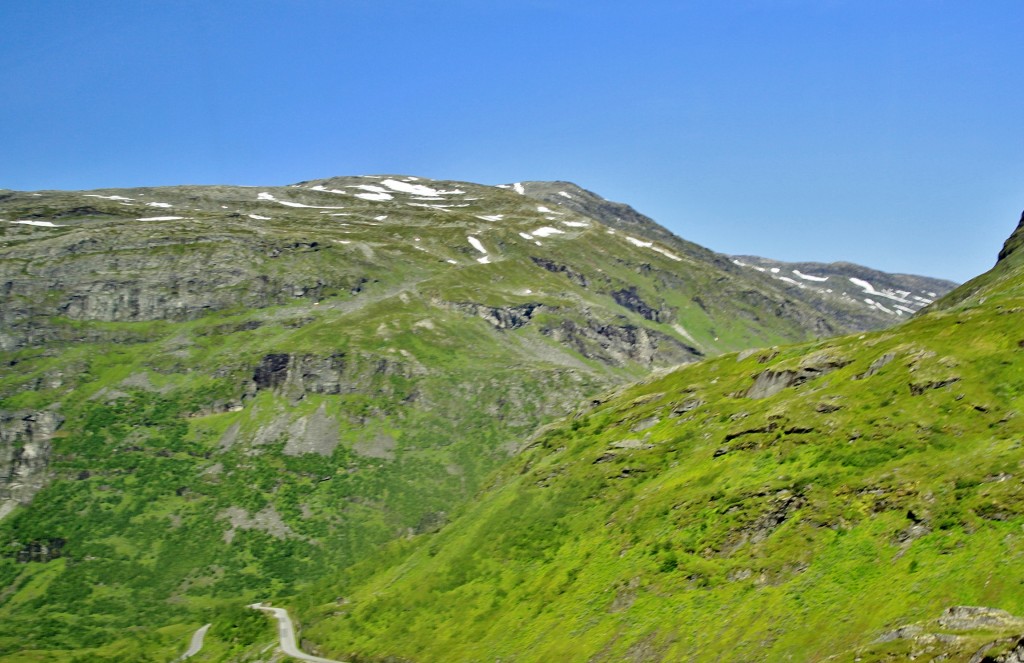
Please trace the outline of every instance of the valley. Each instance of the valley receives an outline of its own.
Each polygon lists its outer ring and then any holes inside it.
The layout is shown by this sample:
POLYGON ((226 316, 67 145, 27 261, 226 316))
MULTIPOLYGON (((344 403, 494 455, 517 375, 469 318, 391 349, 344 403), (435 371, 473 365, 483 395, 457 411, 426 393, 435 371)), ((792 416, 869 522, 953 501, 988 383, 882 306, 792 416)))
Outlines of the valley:
MULTIPOLYGON (((171 661, 200 625, 213 623, 195 660, 254 660, 273 637, 269 621, 244 606, 268 598, 295 611, 324 656, 476 661, 484 652, 614 660, 632 647, 650 648, 650 661, 710 646, 659 627, 632 628, 666 613, 699 625, 706 611, 732 612, 738 595, 761 593, 743 620, 779 615, 812 596, 791 587, 817 574, 819 545, 858 570, 903 508, 920 510, 927 545, 965 527, 923 496, 939 496, 981 421, 993 468, 957 495, 1006 518, 969 517, 990 547, 1017 516, 1003 507, 1017 481, 986 482, 986 476, 1014 475, 1010 440, 1017 433, 1015 363, 1000 364, 1013 333, 1014 256, 1004 255, 1001 273, 970 285, 974 300, 943 300, 898 330, 887 330, 953 289, 953 283, 842 266, 790 264, 724 256, 682 240, 632 209, 567 183, 525 182, 499 187, 400 176, 330 178, 283 187, 201 187, 0 193, 0 546, 0 660, 171 661), (552 649, 549 640, 569 622, 588 644, 576 653, 552 649), (927 469, 900 469, 932 446, 942 451, 927 469), (912 494, 899 492, 902 472, 923 476, 912 494), (837 499, 866 493, 849 512, 837 499), (828 445, 860 439, 855 451, 828 445)), ((849 647, 888 619, 933 617, 922 609, 884 612, 820 646, 849 647)), ((758 638, 787 654, 805 645, 749 627, 743 636, 719 632, 715 641, 742 651, 758 638)), ((822 595, 850 598, 824 581, 813 584, 822 595)), ((919 605, 943 608, 935 595, 919 605)))

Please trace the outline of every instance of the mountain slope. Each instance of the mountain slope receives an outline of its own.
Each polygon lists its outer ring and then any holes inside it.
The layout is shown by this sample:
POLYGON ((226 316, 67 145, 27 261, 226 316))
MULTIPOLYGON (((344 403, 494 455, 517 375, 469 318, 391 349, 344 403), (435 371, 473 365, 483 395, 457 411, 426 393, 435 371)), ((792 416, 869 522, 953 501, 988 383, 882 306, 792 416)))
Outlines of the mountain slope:
MULTIPOLYGON (((758 280, 717 255, 668 236, 665 242, 640 239, 567 208, 544 205, 515 191, 466 183, 383 176, 318 180, 287 187, 181 187, 83 192, 3 192, 0 199, 0 415, 0 547, 1 656, 44 659, 135 660, 158 659, 201 623, 245 622, 232 611, 240 605, 289 592, 374 554, 383 541, 436 530, 502 466, 536 427, 567 411, 591 394, 668 366, 743 348, 796 341, 832 333, 843 325, 770 281, 758 280)), ((226 652, 230 646, 215 626, 207 638, 226 652)))
POLYGON ((970 296, 971 283, 899 328, 801 345, 743 352, 657 374, 641 383, 596 399, 565 420, 543 430, 490 488, 447 527, 356 568, 306 601, 307 636, 330 653, 356 652, 366 660, 449 661, 904 660, 925 655, 966 661, 976 653, 1016 646, 1022 623, 995 609, 1022 615, 1024 486, 1021 480, 1024 394, 1023 269, 1007 252, 985 282, 985 297, 970 296), (945 612, 937 636, 911 623, 933 620, 945 612))
POLYGON ((784 290, 787 297, 808 305, 830 320, 838 332, 864 331, 889 327, 901 318, 909 316, 952 290, 957 284, 945 280, 913 275, 886 273, 850 263, 787 263, 755 256, 722 256, 678 237, 628 205, 605 200, 596 194, 567 182, 522 182, 512 186, 522 189, 524 195, 572 210, 598 220, 609 227, 651 241, 660 242, 683 255, 714 263, 721 271, 742 271, 747 278, 784 290))

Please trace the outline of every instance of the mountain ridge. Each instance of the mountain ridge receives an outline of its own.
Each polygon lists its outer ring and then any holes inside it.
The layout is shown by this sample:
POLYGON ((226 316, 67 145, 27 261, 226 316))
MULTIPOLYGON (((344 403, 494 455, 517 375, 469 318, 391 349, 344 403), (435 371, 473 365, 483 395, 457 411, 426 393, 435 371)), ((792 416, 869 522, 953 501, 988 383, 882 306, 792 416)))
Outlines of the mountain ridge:
MULTIPOLYGON (((585 215, 497 187, 396 176, 336 177, 283 187, 183 187, 4 193, 0 203, 0 489, 6 515, 0 522, 0 616, 6 623, 0 655, 14 661, 26 654, 56 660, 142 660, 173 645, 192 621, 247 624, 235 606, 287 593, 376 553, 383 542, 436 530, 483 488, 532 433, 587 398, 663 368, 750 347, 771 347, 833 333, 844 324, 773 281, 748 274, 725 258, 667 234, 665 241, 636 238, 585 215)), ((211 651, 239 651, 216 626, 208 635, 211 651)))

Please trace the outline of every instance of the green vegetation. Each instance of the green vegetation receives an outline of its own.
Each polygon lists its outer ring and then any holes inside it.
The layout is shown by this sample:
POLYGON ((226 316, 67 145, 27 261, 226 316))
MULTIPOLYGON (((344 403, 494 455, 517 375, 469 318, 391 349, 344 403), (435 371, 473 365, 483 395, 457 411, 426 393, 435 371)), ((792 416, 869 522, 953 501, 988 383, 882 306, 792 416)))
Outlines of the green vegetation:
MULTIPOLYGON (((664 366, 749 346, 806 339, 818 314, 800 303, 781 308, 784 293, 721 270, 713 255, 678 241, 681 261, 607 233, 603 225, 568 211, 560 213, 575 226, 546 218, 529 199, 510 191, 470 185, 469 200, 456 209, 345 198, 345 216, 330 216, 340 196, 308 189, 274 188, 271 195, 314 207, 289 208, 242 187, 186 187, 101 193, 132 198, 127 202, 69 192, 6 195, 0 206, 5 217, 53 219, 54 229, 0 224, 0 276, 6 285, 0 315, 0 406, 13 459, 2 461, 44 487, 0 522, 0 660, 165 660, 183 649, 193 629, 211 620, 208 660, 237 658, 269 637, 239 605, 305 592, 306 587, 375 555, 381 543, 437 530, 470 498, 480 493, 538 425, 551 421, 593 394, 664 366), (52 411, 64 420, 52 438, 18 426, 52 411), (170 205, 182 219, 151 221, 150 200, 170 205), (522 233, 557 224, 563 232, 525 242, 522 233), (493 260, 482 265, 468 235, 479 236, 493 260), (37 464, 14 459, 31 445, 37 464), (503 223, 481 219, 482 214, 505 216, 503 223)), ((357 179, 328 182, 329 188, 363 183, 357 179)))
MULTIPOLYGON (((298 599, 310 638, 334 652, 422 661, 819 660, 842 654, 842 660, 903 660, 921 645, 910 638, 863 649, 889 630, 936 617, 951 605, 983 605, 1024 615, 1024 490, 1021 479, 1024 468, 1024 341, 1020 267, 1003 264, 984 298, 946 306, 891 331, 727 356, 678 369, 601 399, 535 437, 531 447, 506 467, 496 484, 448 526, 353 567, 311 597, 298 599), (754 385, 776 384, 776 394, 750 391, 754 385)), ((966 661, 982 643, 1007 635, 993 631, 931 645, 933 652, 966 661)))

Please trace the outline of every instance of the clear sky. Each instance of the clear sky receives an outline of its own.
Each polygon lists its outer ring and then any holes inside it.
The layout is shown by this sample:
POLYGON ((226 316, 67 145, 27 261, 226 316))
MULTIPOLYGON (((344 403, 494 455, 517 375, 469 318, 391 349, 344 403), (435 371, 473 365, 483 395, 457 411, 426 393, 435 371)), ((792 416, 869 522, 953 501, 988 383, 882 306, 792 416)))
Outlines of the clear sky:
POLYGON ((785 260, 848 260, 879 268, 964 280, 988 268, 1024 209, 1024 3, 1019 0, 698 0, 613 2, 598 0, 214 0, 52 1, 0 2, 0 189, 72 189, 192 183, 281 184, 336 175, 395 173, 495 184, 529 179, 564 179, 638 208, 683 237, 722 252, 758 254, 785 260))

